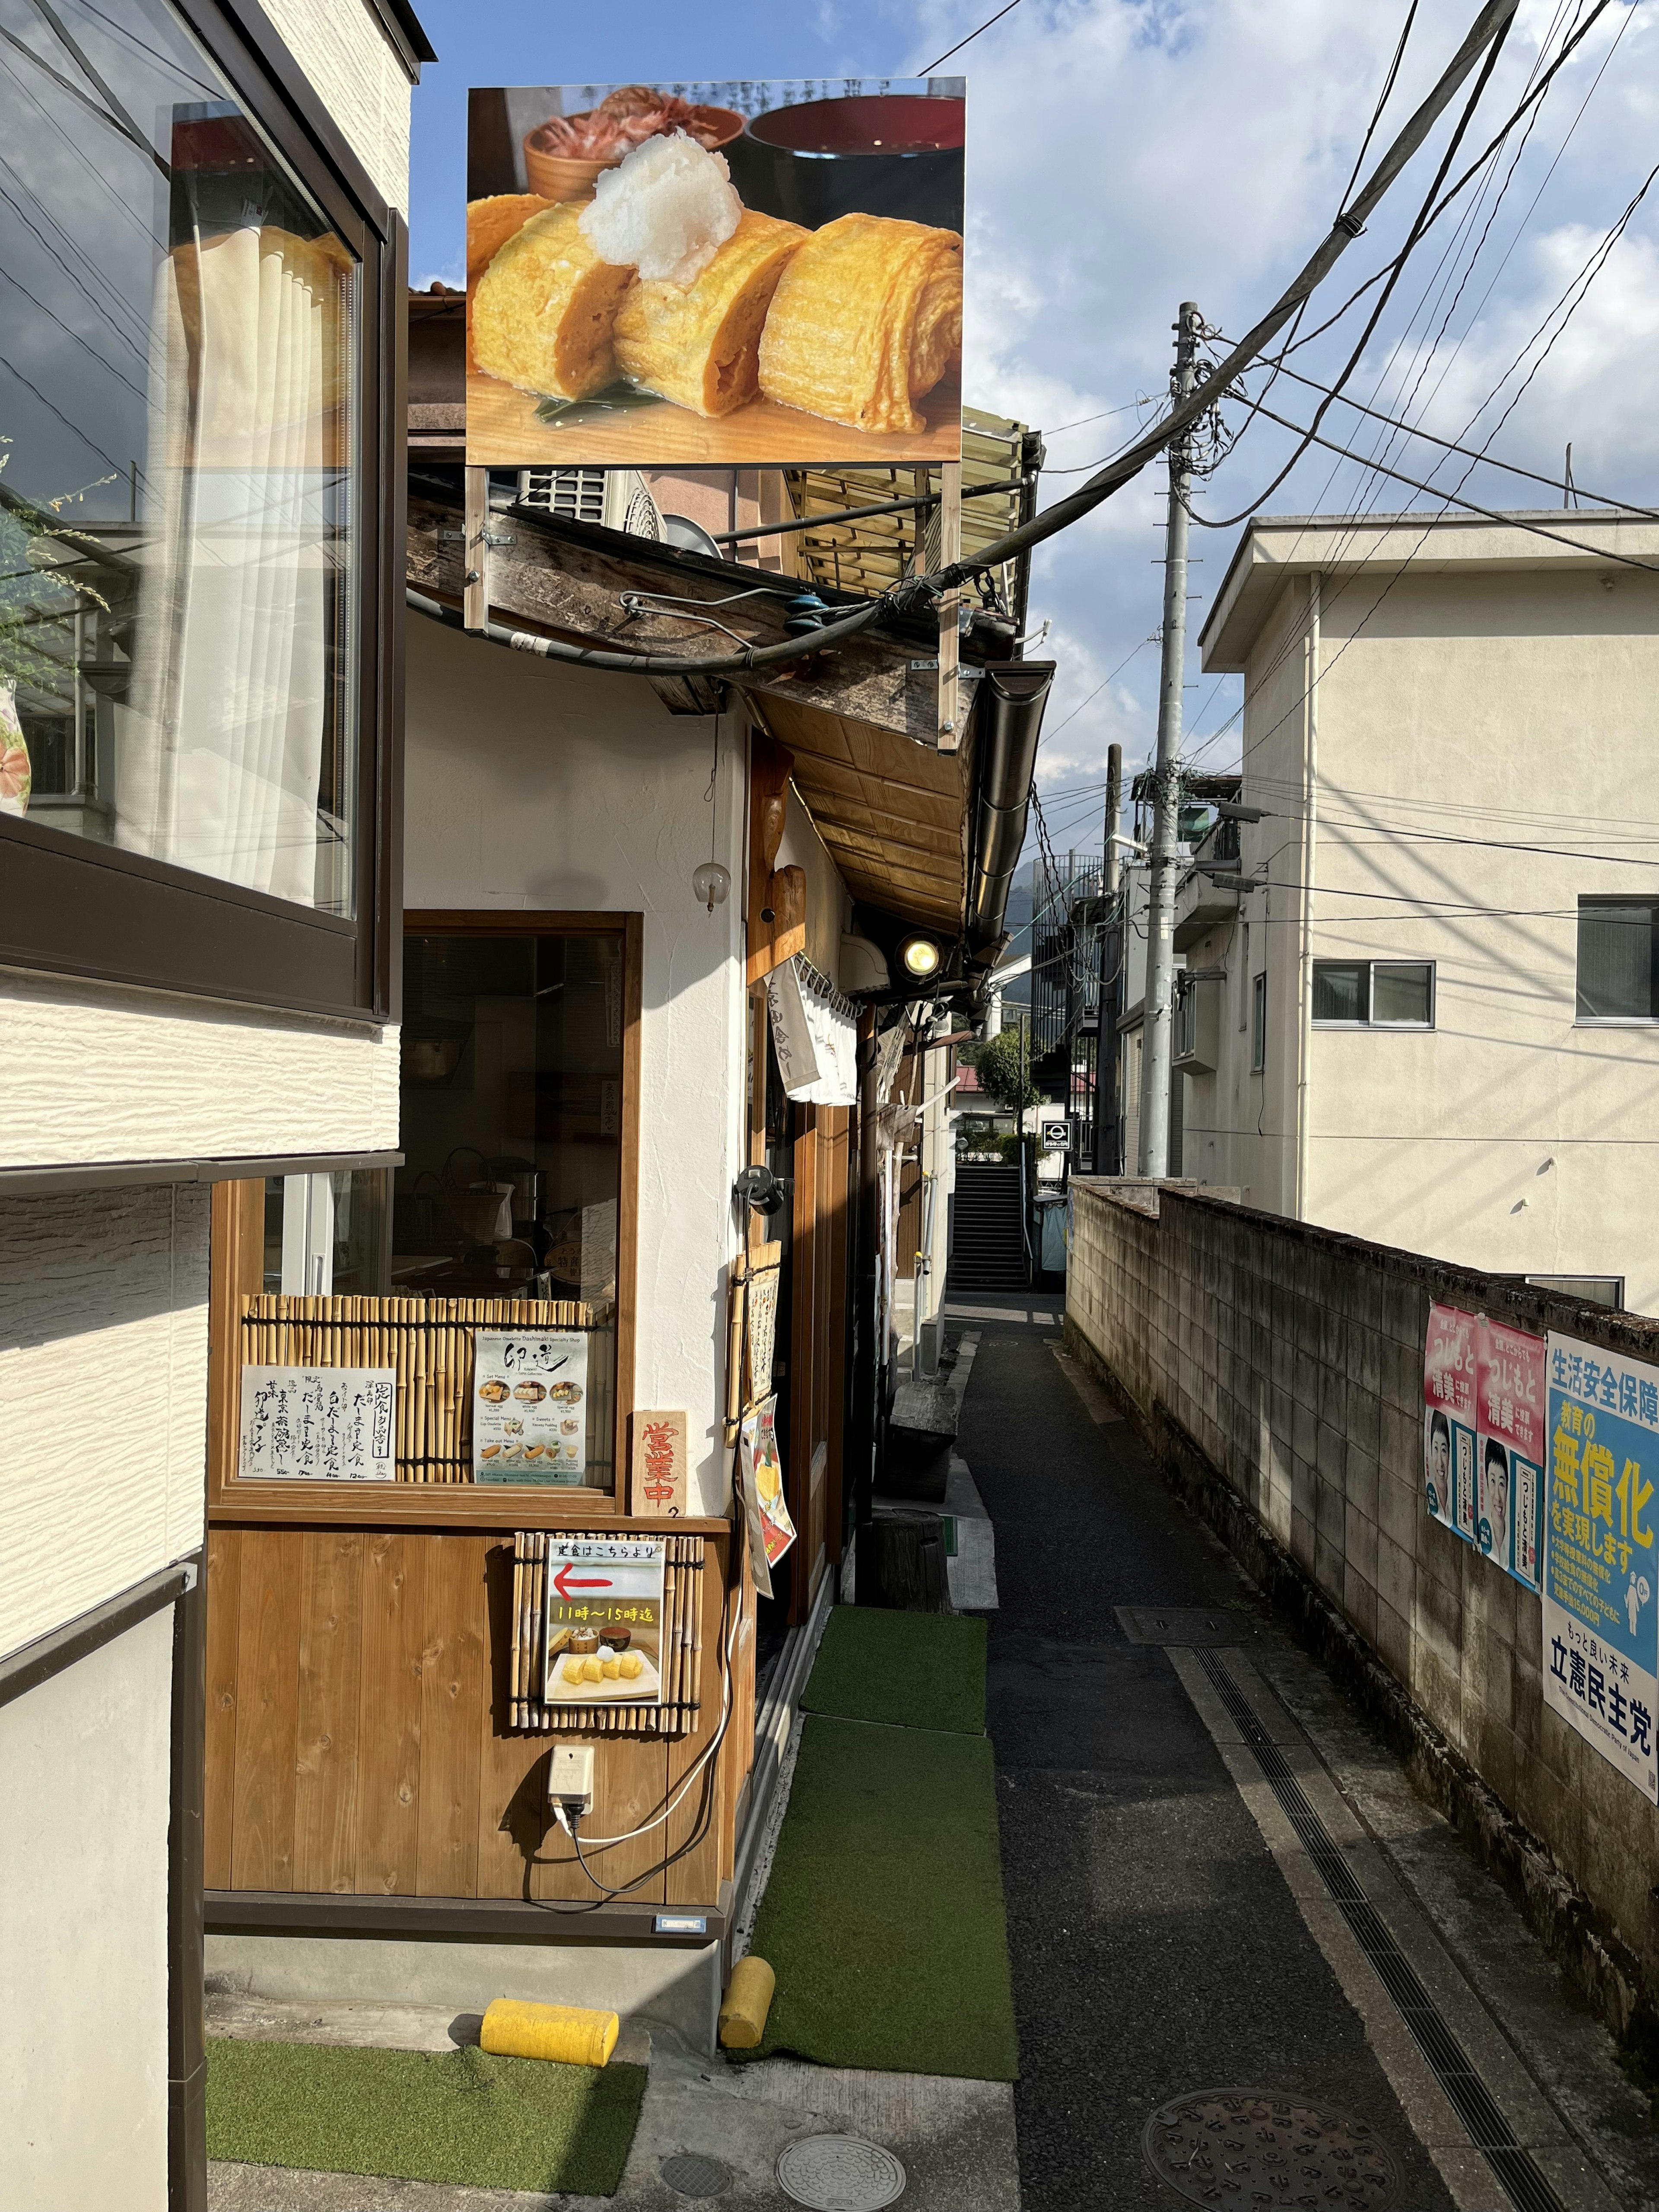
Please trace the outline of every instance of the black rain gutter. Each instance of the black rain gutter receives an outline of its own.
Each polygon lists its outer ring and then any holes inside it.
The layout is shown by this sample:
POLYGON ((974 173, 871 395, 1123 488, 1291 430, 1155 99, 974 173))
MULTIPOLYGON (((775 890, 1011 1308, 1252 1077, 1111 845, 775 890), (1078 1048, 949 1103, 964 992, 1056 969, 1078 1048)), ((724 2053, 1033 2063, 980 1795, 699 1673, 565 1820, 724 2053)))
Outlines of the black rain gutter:
POLYGON ((978 688, 977 775, 966 927, 969 962, 994 952, 1004 937, 1006 904, 1024 842, 1043 712, 1056 669, 1053 661, 1025 661, 986 666, 978 688))

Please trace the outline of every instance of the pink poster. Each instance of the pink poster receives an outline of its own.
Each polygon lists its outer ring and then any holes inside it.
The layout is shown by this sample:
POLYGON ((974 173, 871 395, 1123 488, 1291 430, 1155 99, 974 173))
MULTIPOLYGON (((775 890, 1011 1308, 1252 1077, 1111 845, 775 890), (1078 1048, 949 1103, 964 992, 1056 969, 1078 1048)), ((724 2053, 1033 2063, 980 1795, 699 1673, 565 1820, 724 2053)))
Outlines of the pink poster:
POLYGON ((1482 1552, 1531 1588, 1540 1587, 1540 1509, 1546 1409, 1545 1340, 1490 1320, 1484 1324, 1480 1373, 1476 1448, 1478 1474, 1474 1539, 1482 1552))
POLYGON ((1424 1440, 1426 1498, 1431 1514, 1472 1543, 1475 1540, 1475 1430, 1480 1324, 1476 1316, 1434 1304, 1429 1312, 1424 1363, 1424 1440))

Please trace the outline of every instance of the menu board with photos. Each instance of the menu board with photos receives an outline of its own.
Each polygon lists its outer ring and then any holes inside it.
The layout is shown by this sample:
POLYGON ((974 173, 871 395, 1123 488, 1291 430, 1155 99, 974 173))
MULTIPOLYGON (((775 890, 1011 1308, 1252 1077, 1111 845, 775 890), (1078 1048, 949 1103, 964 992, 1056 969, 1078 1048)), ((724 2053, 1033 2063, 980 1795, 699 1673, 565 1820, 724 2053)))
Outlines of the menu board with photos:
POLYGON ((476 1336, 472 1404, 472 1466, 476 1482, 580 1486, 586 1469, 588 1338, 580 1331, 531 1329, 521 1331, 479 1331, 476 1336))

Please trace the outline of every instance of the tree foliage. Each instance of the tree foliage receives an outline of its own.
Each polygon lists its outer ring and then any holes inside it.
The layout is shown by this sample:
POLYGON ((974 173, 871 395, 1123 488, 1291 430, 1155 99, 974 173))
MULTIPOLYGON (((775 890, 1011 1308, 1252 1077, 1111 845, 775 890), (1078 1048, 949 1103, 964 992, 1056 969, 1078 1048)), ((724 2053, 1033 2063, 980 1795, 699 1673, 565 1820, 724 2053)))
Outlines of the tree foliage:
POLYGON ((979 1047, 975 1058, 976 1071, 981 1092, 1000 1109, 1016 1114, 1042 1103, 1042 1093, 1031 1079, 1028 1066, 1024 1065, 1021 1034, 1018 1029, 1006 1029, 979 1047))

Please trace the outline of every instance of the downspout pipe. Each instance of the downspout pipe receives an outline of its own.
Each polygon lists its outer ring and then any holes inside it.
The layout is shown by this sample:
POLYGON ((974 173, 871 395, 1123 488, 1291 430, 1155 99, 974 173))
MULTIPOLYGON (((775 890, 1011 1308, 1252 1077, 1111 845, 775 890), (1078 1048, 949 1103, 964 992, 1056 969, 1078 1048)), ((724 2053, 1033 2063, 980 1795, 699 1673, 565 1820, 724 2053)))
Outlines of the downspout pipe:
POLYGON ((1313 908, 1316 874, 1319 680, 1322 648, 1322 578, 1316 570, 1308 582, 1307 679, 1305 687, 1304 781, 1306 797, 1303 840, 1297 1015, 1297 1087, 1295 1133, 1293 1219, 1308 1218, 1308 1176, 1310 1097, 1313 908))
POLYGON ((1024 842, 1043 714, 1056 669, 1053 661, 1026 661, 987 667, 980 681, 977 705, 976 774, 965 931, 970 959, 994 953, 1003 938, 1007 902, 1024 842))

